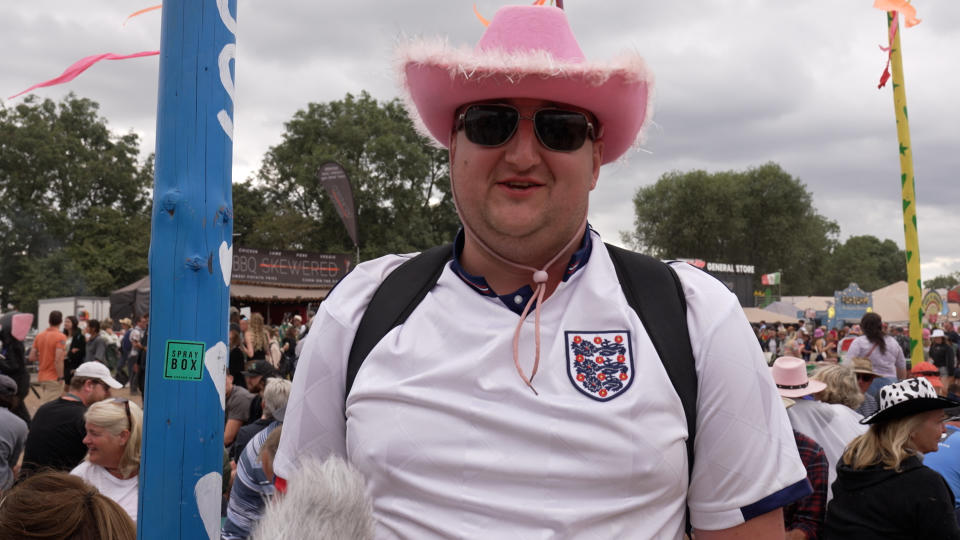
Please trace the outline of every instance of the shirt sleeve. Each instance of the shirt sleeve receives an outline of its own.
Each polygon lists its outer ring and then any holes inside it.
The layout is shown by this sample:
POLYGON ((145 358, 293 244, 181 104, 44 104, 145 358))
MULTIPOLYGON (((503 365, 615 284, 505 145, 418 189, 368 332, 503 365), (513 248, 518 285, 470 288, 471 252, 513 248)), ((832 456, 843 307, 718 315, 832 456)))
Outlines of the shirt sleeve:
POLYGON ((785 409, 777 392, 763 355, 736 297, 713 277, 687 264, 681 263, 674 266, 682 281, 687 303, 688 327, 698 375, 698 404, 694 467, 688 498, 693 528, 704 530, 717 530, 729 528, 785 505, 810 493, 810 489, 785 409))

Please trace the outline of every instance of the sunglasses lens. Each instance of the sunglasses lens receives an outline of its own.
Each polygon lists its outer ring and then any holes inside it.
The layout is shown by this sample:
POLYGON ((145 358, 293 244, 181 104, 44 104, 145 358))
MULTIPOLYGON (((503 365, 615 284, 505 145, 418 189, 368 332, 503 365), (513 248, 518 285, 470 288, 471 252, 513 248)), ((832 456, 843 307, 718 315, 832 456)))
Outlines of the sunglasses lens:
POLYGON ((567 152, 579 149, 585 142, 588 132, 588 121, 585 115, 577 112, 551 109, 546 109, 537 112, 535 116, 535 126, 538 137, 544 146, 554 151, 567 152))
POLYGON ((475 105, 465 109, 463 118, 465 133, 468 139, 475 144, 483 146, 498 146, 506 143, 513 134, 517 126, 519 119, 518 111, 510 107, 495 105, 475 105))

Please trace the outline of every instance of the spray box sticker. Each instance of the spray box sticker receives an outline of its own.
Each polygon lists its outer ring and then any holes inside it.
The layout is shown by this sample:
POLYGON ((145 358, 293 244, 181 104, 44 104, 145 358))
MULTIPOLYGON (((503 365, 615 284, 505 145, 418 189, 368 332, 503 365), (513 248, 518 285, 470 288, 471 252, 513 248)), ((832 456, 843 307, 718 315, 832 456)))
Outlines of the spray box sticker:
POLYGON ((178 340, 168 340, 166 344, 164 370, 164 378, 173 380, 200 381, 203 377, 205 343, 192 341, 178 340))

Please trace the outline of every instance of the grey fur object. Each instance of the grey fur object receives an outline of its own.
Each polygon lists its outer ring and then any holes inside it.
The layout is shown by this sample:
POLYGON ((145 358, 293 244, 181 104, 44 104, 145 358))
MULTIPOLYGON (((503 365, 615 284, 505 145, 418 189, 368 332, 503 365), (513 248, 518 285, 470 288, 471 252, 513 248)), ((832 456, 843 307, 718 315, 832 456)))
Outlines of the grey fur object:
POLYGON ((372 540, 374 536, 374 524, 372 500, 366 491, 365 477, 339 457, 331 456, 324 462, 308 457, 300 461, 298 470, 288 480, 287 492, 282 495, 278 494, 268 503, 263 516, 251 538, 255 540, 301 540, 307 538, 321 540, 372 540))

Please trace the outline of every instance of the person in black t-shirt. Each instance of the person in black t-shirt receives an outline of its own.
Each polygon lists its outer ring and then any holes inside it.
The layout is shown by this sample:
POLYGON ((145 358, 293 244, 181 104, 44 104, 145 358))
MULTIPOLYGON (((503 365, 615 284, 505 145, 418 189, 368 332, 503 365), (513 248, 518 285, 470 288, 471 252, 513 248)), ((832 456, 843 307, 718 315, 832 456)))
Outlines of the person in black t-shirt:
POLYGON ((40 407, 35 414, 26 441, 22 469, 23 475, 28 475, 40 469, 47 468, 64 471, 70 471, 82 461, 87 452, 87 448, 82 442, 86 434, 84 416, 87 407, 93 403, 111 397, 111 389, 118 389, 123 386, 111 376, 108 368, 100 362, 90 361, 82 364, 77 368, 66 392, 59 398, 49 402, 40 407))

